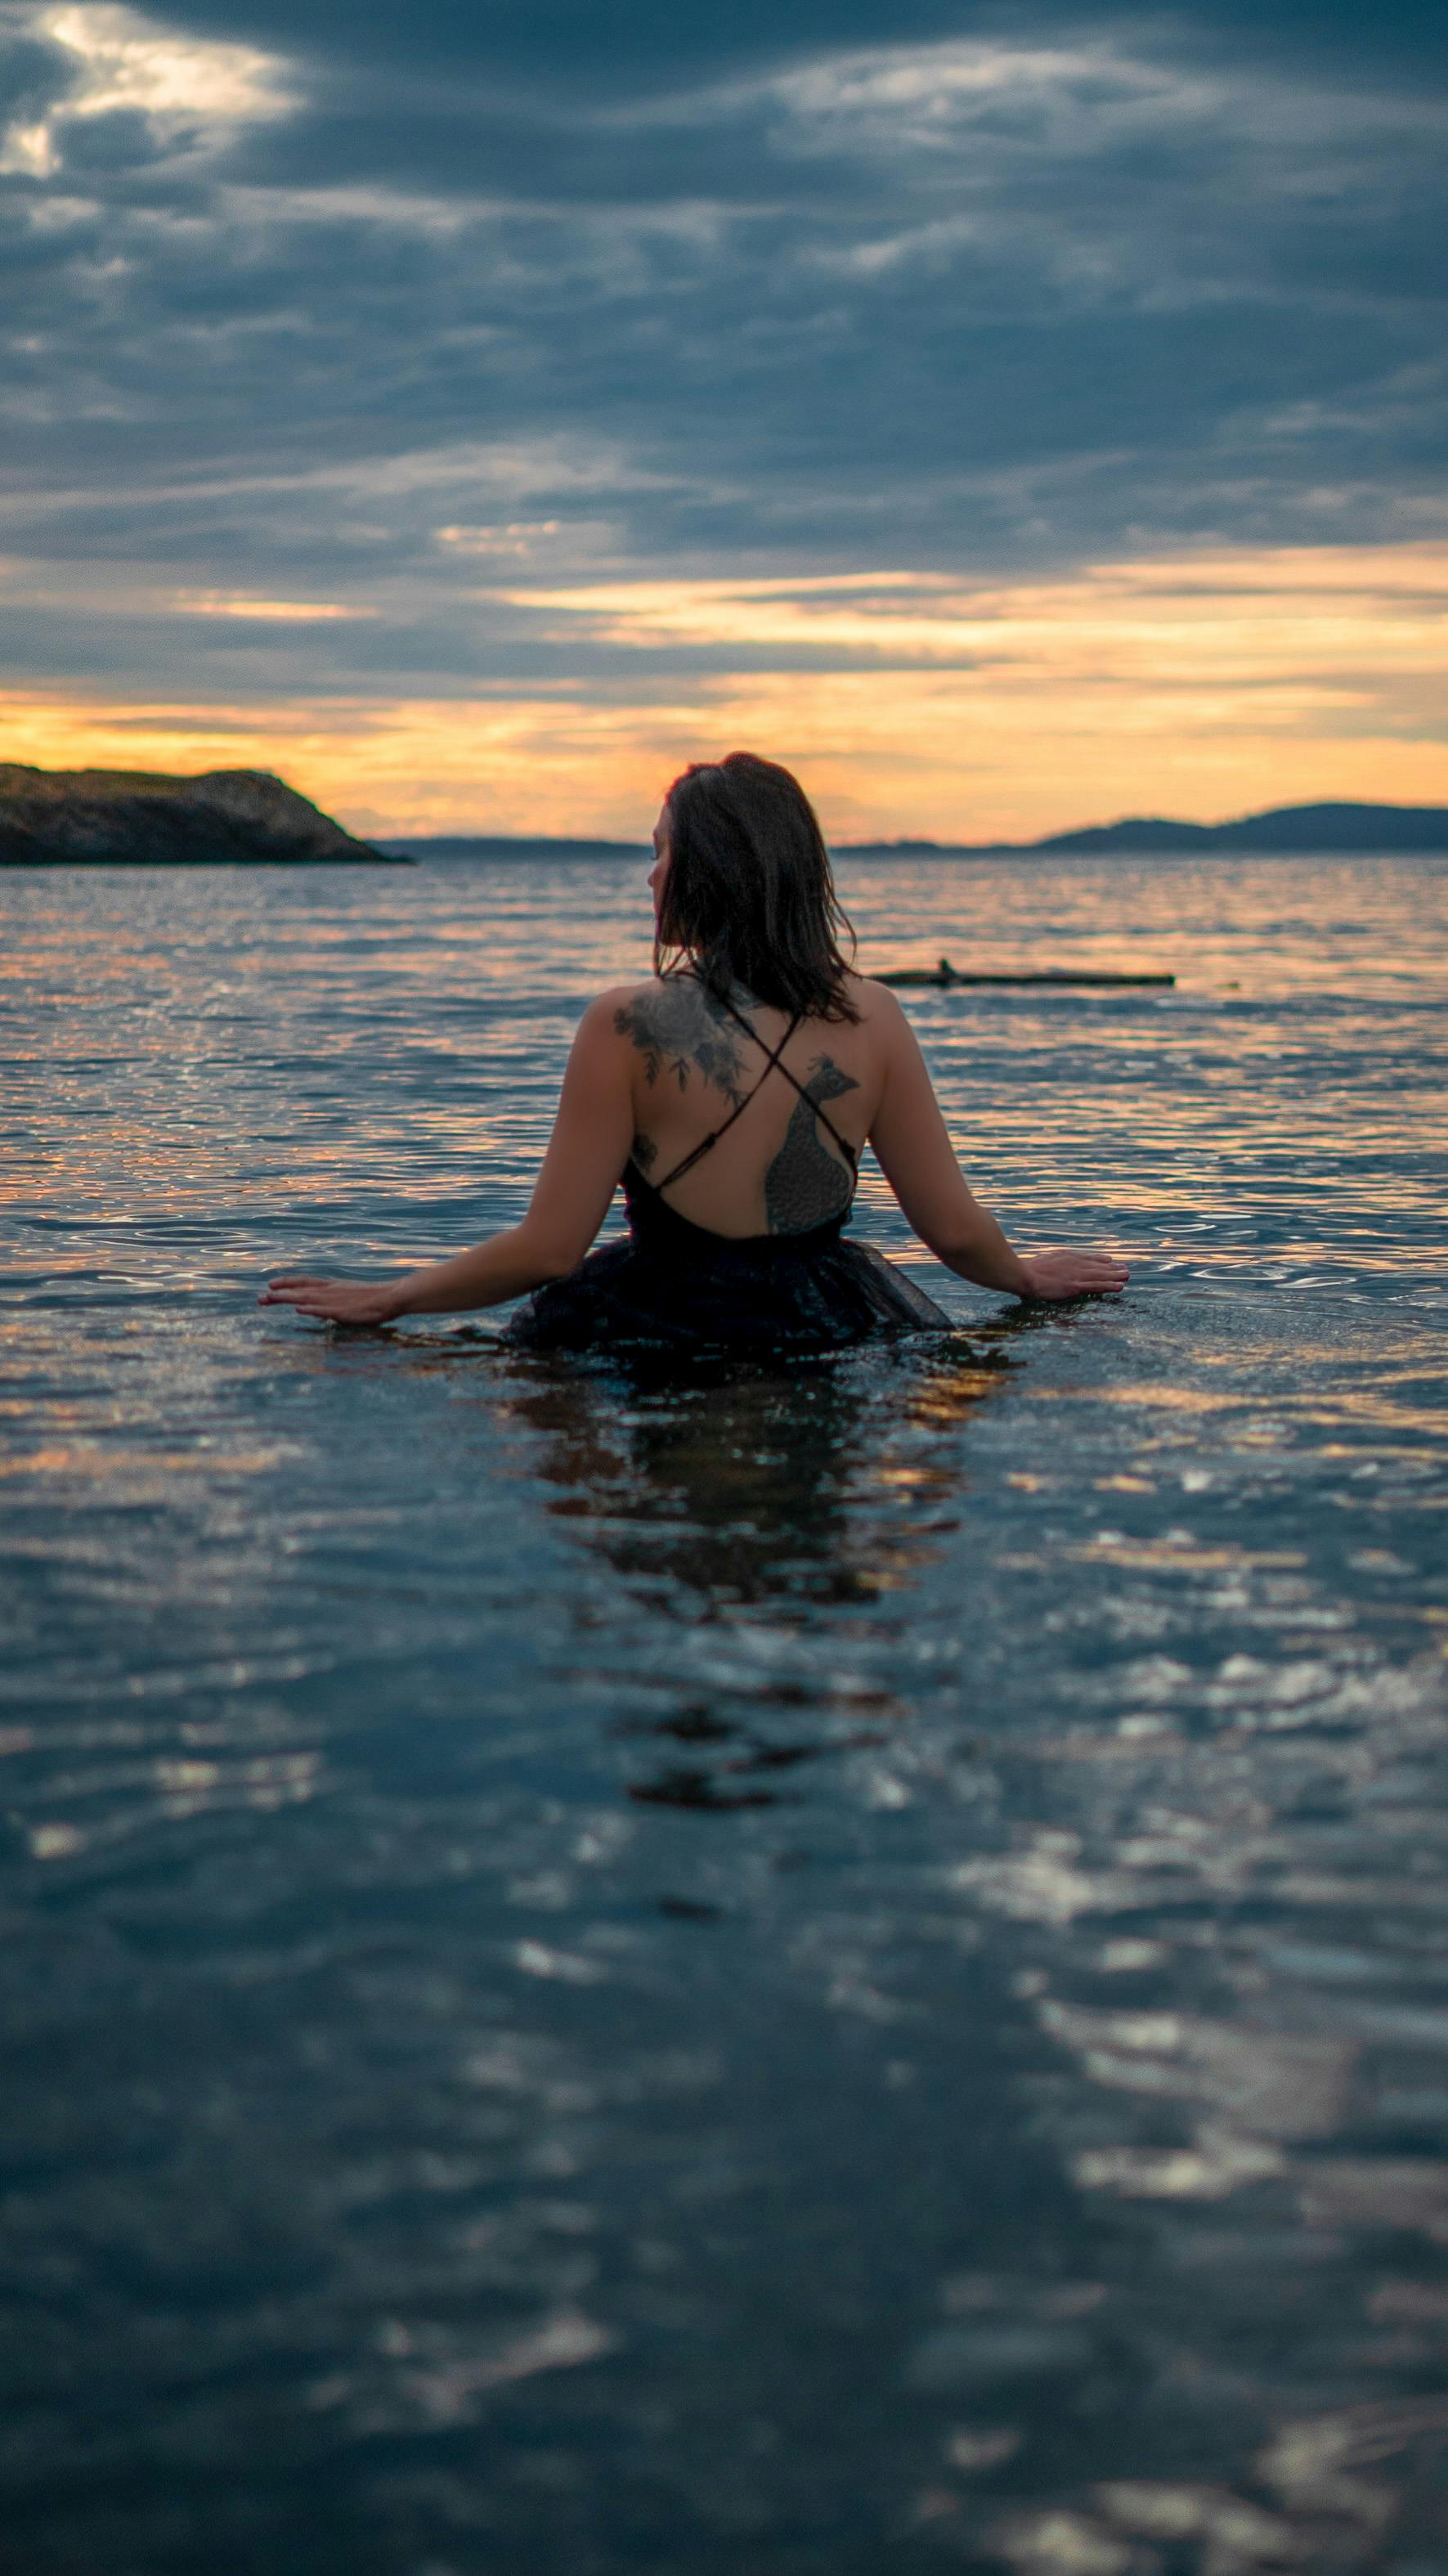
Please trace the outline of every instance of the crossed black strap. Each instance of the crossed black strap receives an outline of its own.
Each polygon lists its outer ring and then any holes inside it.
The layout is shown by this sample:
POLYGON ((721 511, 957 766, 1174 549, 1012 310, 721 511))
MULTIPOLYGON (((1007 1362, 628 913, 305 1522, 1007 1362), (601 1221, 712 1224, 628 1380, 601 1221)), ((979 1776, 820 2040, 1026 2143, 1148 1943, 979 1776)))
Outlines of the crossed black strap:
POLYGON ((768 1049, 750 1021, 721 993, 713 996, 757 1046, 763 1049, 767 1059, 754 1086, 736 1105, 719 1127, 709 1133, 660 1181, 652 1185, 658 1194, 669 1188, 706 1156, 744 1113, 772 1071, 777 1068, 832 1136, 854 1177, 858 1177, 858 1157, 847 1141, 841 1136, 825 1110, 782 1060, 783 1054, 805 1015, 797 1012, 776 1049, 768 1049))

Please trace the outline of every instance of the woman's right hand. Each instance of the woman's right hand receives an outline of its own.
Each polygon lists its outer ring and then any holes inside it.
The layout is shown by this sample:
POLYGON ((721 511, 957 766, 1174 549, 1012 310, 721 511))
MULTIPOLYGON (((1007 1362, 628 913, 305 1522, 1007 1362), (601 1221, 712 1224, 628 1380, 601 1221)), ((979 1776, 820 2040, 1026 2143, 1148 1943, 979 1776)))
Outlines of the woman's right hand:
POLYGON ((258 1300, 259 1305, 290 1305, 302 1314, 322 1321, 358 1326, 376 1326, 394 1322, 406 1310, 396 1281, 367 1283, 314 1277, 300 1274, 282 1274, 272 1278, 258 1300))
POLYGON ((1113 1256, 1083 1252, 1056 1251, 1029 1257, 1022 1256, 1020 1264, 1029 1284, 1021 1293, 1032 1299, 1054 1302, 1088 1294, 1119 1293, 1130 1277, 1128 1267, 1113 1256))

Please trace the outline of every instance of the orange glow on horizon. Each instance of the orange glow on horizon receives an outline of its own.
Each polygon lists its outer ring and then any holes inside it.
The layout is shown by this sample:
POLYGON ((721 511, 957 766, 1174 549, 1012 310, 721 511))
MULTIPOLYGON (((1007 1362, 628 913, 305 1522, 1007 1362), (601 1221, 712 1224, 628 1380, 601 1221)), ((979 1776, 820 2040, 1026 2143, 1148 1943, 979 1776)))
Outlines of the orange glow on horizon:
POLYGON ((548 635, 622 650, 699 645, 839 658, 837 666, 691 676, 661 695, 655 658, 646 678, 489 688, 470 697, 318 696, 269 707, 38 689, 12 694, 0 717, 0 757, 52 767, 272 768, 360 832, 593 833, 645 842, 661 790, 685 761, 750 746, 797 768, 834 837, 1021 838, 1135 812, 1208 819, 1318 798, 1447 803, 1448 545, 1237 551, 1095 567, 1067 579, 982 585, 917 574, 704 581, 652 580, 476 593, 545 614, 548 635))

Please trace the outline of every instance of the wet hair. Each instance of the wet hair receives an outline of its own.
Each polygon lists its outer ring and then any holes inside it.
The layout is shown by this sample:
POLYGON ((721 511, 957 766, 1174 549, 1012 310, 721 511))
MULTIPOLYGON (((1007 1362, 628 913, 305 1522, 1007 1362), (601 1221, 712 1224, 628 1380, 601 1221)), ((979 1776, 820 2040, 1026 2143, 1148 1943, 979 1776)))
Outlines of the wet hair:
POLYGON ((816 815, 796 779, 784 767, 738 751, 717 764, 694 764, 676 779, 665 800, 671 846, 655 951, 655 972, 663 972, 667 953, 689 964, 708 990, 727 996, 740 985, 759 1001, 794 1015, 853 1022, 859 1015, 849 996, 839 937, 844 934, 854 955, 854 932, 837 899, 827 852, 816 815))

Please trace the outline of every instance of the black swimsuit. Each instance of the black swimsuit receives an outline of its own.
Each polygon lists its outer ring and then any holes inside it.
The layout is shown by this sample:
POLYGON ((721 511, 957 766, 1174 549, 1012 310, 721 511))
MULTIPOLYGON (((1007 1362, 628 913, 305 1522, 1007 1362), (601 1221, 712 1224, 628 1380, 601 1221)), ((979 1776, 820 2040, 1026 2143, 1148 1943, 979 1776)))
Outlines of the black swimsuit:
POLYGON ((505 1328, 507 1339, 531 1348, 579 1351, 626 1347, 684 1354, 719 1349, 758 1359, 951 1326, 947 1314, 874 1248, 842 1237, 858 1174, 858 1156, 781 1058, 800 1021, 796 1016, 777 1048, 769 1049, 748 1020, 720 995, 723 1006, 767 1056, 758 1081, 731 1112, 658 1183, 650 1182, 631 1158, 621 1178, 631 1231, 590 1254, 575 1271, 542 1287, 520 1305, 505 1328), (807 1231, 732 1237, 698 1226, 669 1206, 662 1194, 709 1153, 747 1108, 776 1067, 829 1132, 851 1174, 851 1197, 839 1214, 807 1231))

